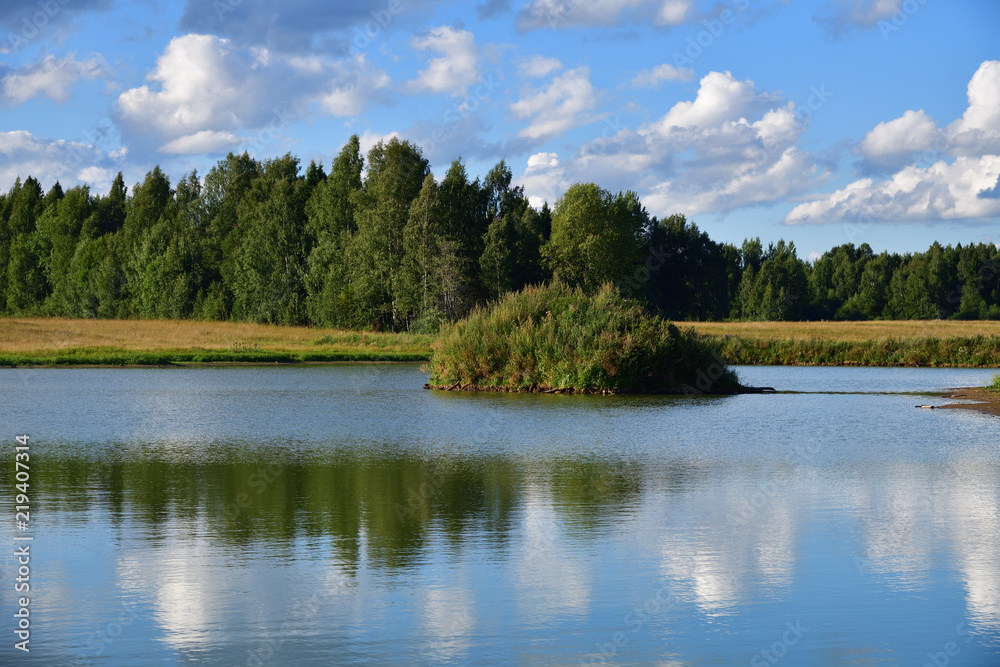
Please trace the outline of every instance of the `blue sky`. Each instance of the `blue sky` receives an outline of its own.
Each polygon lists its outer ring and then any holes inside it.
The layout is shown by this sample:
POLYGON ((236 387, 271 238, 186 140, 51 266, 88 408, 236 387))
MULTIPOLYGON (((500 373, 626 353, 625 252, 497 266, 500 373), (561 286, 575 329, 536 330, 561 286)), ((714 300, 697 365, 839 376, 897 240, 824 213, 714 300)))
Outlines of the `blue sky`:
POLYGON ((534 204, 557 199, 574 182, 593 181, 610 190, 635 189, 652 215, 686 214, 717 240, 739 243, 746 237, 793 240, 803 257, 848 242, 896 252, 921 251, 935 240, 945 243, 1000 242, 1000 1, 980 0, 484 0, 478 4, 421 0, 363 0, 334 4, 305 0, 214 0, 122 3, 115 0, 0 0, 0 187, 9 188, 16 176, 35 175, 47 189, 57 178, 65 187, 84 182, 104 193, 119 169, 132 185, 157 163, 175 180, 195 168, 202 175, 227 152, 246 150, 260 159, 291 153, 327 165, 352 133, 360 134, 365 148, 393 134, 421 144, 438 177, 460 155, 474 176, 505 158, 534 204))

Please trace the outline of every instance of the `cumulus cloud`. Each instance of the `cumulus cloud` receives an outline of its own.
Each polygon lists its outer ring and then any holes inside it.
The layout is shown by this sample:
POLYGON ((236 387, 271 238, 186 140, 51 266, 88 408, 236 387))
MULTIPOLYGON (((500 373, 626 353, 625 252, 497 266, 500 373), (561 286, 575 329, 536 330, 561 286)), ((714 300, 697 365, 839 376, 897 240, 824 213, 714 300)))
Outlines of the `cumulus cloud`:
POLYGON ((815 157, 794 145, 805 128, 792 102, 783 103, 779 96, 757 89, 752 80, 738 81, 728 72, 712 72, 702 78, 695 100, 679 102, 660 119, 635 129, 609 124, 604 136, 587 144, 567 162, 554 164, 536 160, 521 178, 530 197, 551 199, 553 187, 563 187, 577 181, 593 181, 615 188, 637 188, 649 210, 658 215, 682 211, 688 214, 724 211, 747 206, 768 204, 811 191, 828 176, 815 157))
POLYGON ((858 146, 858 152, 873 163, 880 165, 900 166, 911 159, 914 153, 930 149, 934 144, 938 134, 937 124, 922 110, 906 111, 903 116, 894 120, 880 123, 872 130, 868 132, 858 146))
POLYGON ((672 128, 701 128, 715 126, 728 119, 736 119, 763 110, 777 101, 779 96, 757 91, 752 80, 739 81, 728 72, 711 72, 700 80, 700 87, 695 100, 677 103, 657 124, 657 130, 662 134, 668 134, 672 128))
POLYGON ((236 148, 250 139, 240 133, 252 133, 267 127, 274 131, 302 116, 314 102, 325 111, 338 115, 358 114, 390 82, 383 72, 370 68, 363 55, 337 61, 317 57, 289 58, 261 49, 239 49, 227 40, 211 35, 191 35, 174 37, 147 78, 150 84, 126 90, 118 98, 118 108, 123 135, 140 146, 152 141, 152 148, 169 153, 220 152, 236 148), (286 100, 277 106, 275 100, 286 100))
POLYGON ((948 126, 947 133, 950 143, 950 152, 955 155, 976 155, 988 153, 1000 154, 1000 61, 984 61, 971 79, 967 88, 968 106, 962 117, 948 126))
POLYGON ((0 183, 12 184, 17 177, 26 178, 29 174, 39 180, 45 188, 58 180, 65 184, 88 183, 100 191, 106 191, 119 168, 118 163, 124 153, 109 153, 87 143, 39 138, 26 131, 0 132, 0 183))
POLYGON ((816 224, 847 221, 874 222, 932 222, 940 220, 987 219, 1000 215, 1000 200, 982 195, 995 185, 1000 177, 1000 156, 991 155, 978 158, 960 157, 950 164, 942 160, 927 168, 908 166, 897 173, 889 180, 878 182, 868 179, 861 179, 818 200, 801 204, 788 213, 785 220, 786 224, 816 224))
POLYGON ((654 68, 642 70, 632 79, 631 84, 634 87, 640 87, 657 88, 662 82, 683 81, 692 81, 695 77, 695 73, 693 69, 676 67, 670 64, 662 64, 654 68))
POLYGON ((407 83, 407 89, 413 92, 447 93, 456 96, 464 95, 467 88, 479 78, 478 53, 474 40, 474 35, 470 32, 448 26, 433 27, 425 36, 413 38, 412 45, 416 50, 437 52, 442 55, 430 60, 426 69, 419 71, 417 79, 407 83))
POLYGON ((421 18, 438 5, 437 0, 353 0, 349 2, 322 3, 311 0, 220 0, 209 2, 202 0, 187 0, 180 22, 180 28, 188 32, 213 34, 231 39, 241 46, 264 45, 278 52, 315 52, 333 48, 337 53, 346 52, 351 48, 365 50, 372 41, 404 24, 421 18))
POLYGON ((796 207, 786 217, 787 224, 814 224, 862 219, 873 222, 897 222, 972 219, 981 219, 999 215, 998 200, 990 194, 995 191, 1000 163, 1000 61, 984 61, 968 84, 968 107, 961 117, 942 129, 922 111, 907 111, 899 118, 879 124, 862 139, 855 149, 868 163, 894 166, 894 174, 887 180, 860 179, 837 191, 796 207), (918 158, 935 157, 930 167, 920 167, 918 158))
POLYGON ((523 175, 519 180, 519 184, 523 185, 526 193, 529 193, 529 202, 533 207, 540 208, 546 201, 555 202, 564 190, 571 184, 565 181, 566 176, 565 169, 561 167, 557 154, 553 152, 545 152, 531 155, 528 159, 526 169, 523 175))
POLYGON ((69 99, 72 86, 78 81, 87 79, 91 80, 109 74, 109 69, 103 58, 95 55, 83 60, 77 60, 74 53, 58 59, 51 55, 46 56, 36 63, 3 73, 0 68, 0 88, 3 92, 4 103, 8 106, 22 104, 31 98, 44 96, 56 102, 62 103, 69 99))
POLYGON ((543 78, 563 68, 563 66, 560 60, 556 58, 545 57, 538 55, 533 55, 521 61, 519 67, 519 73, 523 76, 529 78, 543 78))
POLYGON ((588 67, 580 67, 566 72, 556 77, 547 85, 539 89, 529 90, 519 99, 510 105, 511 110, 518 118, 530 120, 519 132, 517 136, 534 140, 543 140, 557 135, 590 120, 588 113, 597 103, 596 93, 590 81, 588 67))
POLYGON ((856 29, 874 27, 881 21, 890 19, 900 13, 902 0, 828 0, 815 12, 814 19, 824 27, 834 38, 839 38, 856 29))
POLYGON ((664 26, 679 25, 689 20, 695 13, 694 0, 594 0, 590 2, 581 2, 577 0, 531 0, 518 11, 517 26, 520 30, 569 28, 584 26, 605 26, 618 24, 623 21, 638 22, 648 22, 664 26))

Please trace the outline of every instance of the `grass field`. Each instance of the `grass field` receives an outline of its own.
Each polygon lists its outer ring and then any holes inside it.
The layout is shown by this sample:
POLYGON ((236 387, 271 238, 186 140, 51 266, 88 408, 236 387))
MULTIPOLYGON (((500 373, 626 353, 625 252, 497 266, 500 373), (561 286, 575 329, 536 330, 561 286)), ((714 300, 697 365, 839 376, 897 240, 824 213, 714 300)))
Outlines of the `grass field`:
MULTIPOLYGON (((225 322, 178 320, 85 320, 54 318, 1 318, 0 323, 0 365, 140 365, 181 363, 381 361, 423 361, 429 359, 434 335, 363 332, 225 322)), ((721 355, 735 364, 800 364, 888 366, 907 365, 1000 367, 1000 321, 876 321, 872 322, 761 322, 677 323, 716 339, 721 355)))
POLYGON ((86 320, 55 318, 2 318, 0 322, 0 365, 65 364, 69 365, 88 364, 104 365, 227 362, 386 361, 420 361, 428 359, 433 336, 427 335, 342 331, 338 330, 225 322, 210 322, 183 320, 86 320))
POLYGON ((917 320, 913 321, 811 322, 712 322, 676 323, 682 328, 691 327, 703 335, 720 336, 728 335, 743 338, 757 338, 771 340, 813 340, 845 342, 887 339, 940 338, 971 338, 977 336, 1000 336, 1000 321, 917 320))

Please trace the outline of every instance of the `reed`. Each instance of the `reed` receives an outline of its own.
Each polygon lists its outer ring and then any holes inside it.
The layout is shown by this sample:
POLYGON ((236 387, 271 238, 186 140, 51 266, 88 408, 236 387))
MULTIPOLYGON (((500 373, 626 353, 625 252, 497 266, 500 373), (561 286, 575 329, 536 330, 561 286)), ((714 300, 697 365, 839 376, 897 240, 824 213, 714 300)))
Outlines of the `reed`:
POLYGON ((775 338, 746 338, 738 336, 712 337, 719 354, 729 363, 755 365, 802 365, 867 366, 1000 367, 1000 336, 977 335, 969 337, 936 338, 932 337, 895 338, 843 341, 815 339, 775 338))

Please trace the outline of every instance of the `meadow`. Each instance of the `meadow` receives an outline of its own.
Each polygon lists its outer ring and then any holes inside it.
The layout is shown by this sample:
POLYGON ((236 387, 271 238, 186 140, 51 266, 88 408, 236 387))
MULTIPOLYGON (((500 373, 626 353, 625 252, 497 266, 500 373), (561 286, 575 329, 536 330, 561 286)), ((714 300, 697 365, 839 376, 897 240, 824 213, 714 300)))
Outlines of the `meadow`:
POLYGON ((230 363, 234 362, 279 363, 351 361, 425 361, 428 357, 434 336, 425 334, 360 332, 318 328, 226 322, 186 320, 113 320, 46 318, 0 318, 0 365, 153 365, 179 363, 230 363))
MULTIPOLYGON (((356 361, 427 361, 430 357, 434 334, 347 331, 338 329, 194 320, 108 320, 52 318, 1 318, 0 323, 0 365, 154 365, 184 363, 286 363, 356 361)), ((713 339, 724 359, 734 364, 777 364, 891 366, 971 366, 1000 367, 1000 321, 931 320, 927 321, 803 322, 725 322, 677 323, 713 339)))

